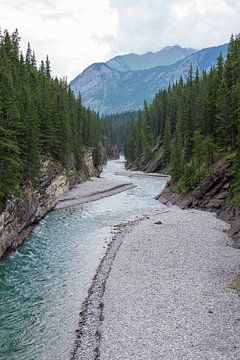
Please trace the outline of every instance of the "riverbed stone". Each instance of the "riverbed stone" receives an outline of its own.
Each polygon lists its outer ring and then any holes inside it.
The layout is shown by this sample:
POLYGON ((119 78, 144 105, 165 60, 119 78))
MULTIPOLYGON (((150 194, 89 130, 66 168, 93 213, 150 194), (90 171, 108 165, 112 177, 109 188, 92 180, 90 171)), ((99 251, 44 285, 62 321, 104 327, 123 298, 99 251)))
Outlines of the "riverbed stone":
POLYGON ((176 207, 170 207, 167 212, 162 212, 145 219, 137 225, 122 239, 122 244, 117 253, 105 286, 103 315, 104 319, 100 327, 101 339, 99 355, 99 360, 115 360, 119 359, 130 360, 175 360, 184 359, 239 360, 240 349, 239 294, 232 286, 233 280, 239 276, 239 260, 240 250, 231 246, 232 241, 225 232, 230 226, 217 218, 214 214, 191 209, 183 211, 176 207), (153 222, 162 221, 162 226, 152 226, 153 222))

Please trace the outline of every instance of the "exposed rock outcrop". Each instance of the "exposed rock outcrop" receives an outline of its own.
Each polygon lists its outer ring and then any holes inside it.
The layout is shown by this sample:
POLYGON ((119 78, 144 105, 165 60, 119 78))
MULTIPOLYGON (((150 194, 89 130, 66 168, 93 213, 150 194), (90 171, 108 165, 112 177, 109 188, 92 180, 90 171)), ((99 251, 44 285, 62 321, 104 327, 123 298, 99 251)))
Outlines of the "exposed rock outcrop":
POLYGON ((161 148, 161 144, 159 144, 152 150, 152 154, 149 157, 143 154, 140 159, 138 159, 135 163, 131 164, 129 164, 128 168, 134 171, 139 170, 149 173, 159 172, 163 173, 167 173, 167 169, 164 169, 163 162, 162 157, 163 159, 163 154, 161 148))
POLYGON ((95 163, 94 165, 95 155, 95 150, 92 148, 91 148, 87 150, 84 155, 84 165, 86 169, 87 173, 89 177, 98 177, 100 174, 100 169, 96 168, 95 163))
POLYGON ((201 181, 197 188, 190 194, 179 194, 177 191, 176 186, 173 182, 169 182, 164 191, 158 197, 159 201, 165 204, 175 204, 179 205, 183 208, 196 208, 207 211, 216 213, 218 217, 230 223, 231 224, 230 233, 236 240, 238 245, 240 246, 240 209, 230 201, 231 191, 231 187, 234 182, 234 179, 232 173, 232 167, 233 165, 231 159, 225 158, 226 159, 221 159, 214 169, 212 174, 208 177, 201 181))
POLYGON ((34 225, 55 207, 59 197, 78 183, 85 181, 90 177, 99 175, 99 170, 94 167, 94 153, 93 149, 89 149, 84 153, 83 160, 82 169, 76 170, 74 158, 69 159, 69 165, 68 170, 64 169, 62 165, 58 164, 51 159, 46 159, 43 164, 42 169, 38 178, 38 183, 34 185, 30 183, 24 184, 21 190, 21 195, 17 198, 13 199, 9 199, 6 205, 5 211, 0 214, 0 258, 6 253, 17 248, 30 233, 34 225))
POLYGON ((111 145, 108 151, 108 158, 111 160, 115 160, 119 159, 120 155, 119 150, 117 145, 111 145))

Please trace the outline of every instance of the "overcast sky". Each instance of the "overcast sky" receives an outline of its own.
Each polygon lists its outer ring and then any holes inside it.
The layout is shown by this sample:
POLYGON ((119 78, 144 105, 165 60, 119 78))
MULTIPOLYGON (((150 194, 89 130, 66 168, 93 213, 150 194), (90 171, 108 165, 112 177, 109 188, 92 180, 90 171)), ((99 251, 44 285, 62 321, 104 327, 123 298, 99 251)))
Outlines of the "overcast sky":
POLYGON ((35 51, 39 60, 49 55, 54 75, 61 77, 67 75, 69 80, 78 74, 86 67, 94 62, 104 61, 116 55, 132 52, 143 53, 150 50, 155 51, 165 46, 177 44, 187 47, 201 48, 224 43, 229 40, 231 33, 236 34, 240 32, 240 0, 90 0, 0 0, 0 25, 2 29, 7 28, 11 33, 17 26, 22 40, 22 47, 24 51, 28 40, 35 51))

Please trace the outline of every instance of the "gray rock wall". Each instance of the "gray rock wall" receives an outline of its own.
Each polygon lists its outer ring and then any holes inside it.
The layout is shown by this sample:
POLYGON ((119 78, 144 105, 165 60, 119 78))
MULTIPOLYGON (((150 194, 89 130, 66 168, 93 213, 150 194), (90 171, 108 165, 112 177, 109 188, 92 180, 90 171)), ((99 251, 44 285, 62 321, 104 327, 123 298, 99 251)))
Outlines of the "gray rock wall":
POLYGON ((216 166, 211 176, 209 176, 201 181, 197 188, 191 194, 179 194, 176 188, 176 184, 170 182, 163 192, 158 197, 159 201, 165 204, 177 204, 184 208, 195 208, 216 213, 218 217, 227 222, 231 225, 229 232, 234 238, 236 240, 236 244, 240 247, 240 208, 235 205, 231 202, 231 187, 234 183, 234 178, 232 174, 233 165, 232 161, 227 161, 223 158, 216 166))
POLYGON ((26 238, 32 230, 34 225, 38 222, 50 211, 56 206, 59 197, 78 183, 85 181, 91 176, 96 176, 100 173, 94 168, 93 159, 93 149, 89 149, 85 153, 83 157, 84 162, 82 171, 76 171, 73 161, 71 164, 70 169, 66 170, 60 165, 55 163, 50 159, 45 160, 39 176, 39 181, 36 187, 29 183, 24 185, 21 190, 21 195, 17 198, 8 200, 5 211, 0 214, 0 259, 4 254, 17 248, 26 238))

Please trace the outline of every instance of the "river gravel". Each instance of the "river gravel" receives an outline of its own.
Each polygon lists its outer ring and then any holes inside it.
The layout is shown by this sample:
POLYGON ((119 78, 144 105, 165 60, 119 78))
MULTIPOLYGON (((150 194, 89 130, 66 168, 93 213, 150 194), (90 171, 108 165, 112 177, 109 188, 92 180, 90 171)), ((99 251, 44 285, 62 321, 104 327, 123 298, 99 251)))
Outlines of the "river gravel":
POLYGON ((92 180, 81 183, 77 185, 71 190, 65 193, 60 197, 58 202, 54 210, 60 210, 69 208, 74 207, 78 207, 83 204, 98 200, 132 189, 137 186, 133 184, 125 181, 120 181, 115 179, 99 178, 90 178, 92 180))
POLYGON ((231 285, 240 273, 240 250, 232 247, 232 241, 224 232, 229 228, 226 223, 218 219, 211 213, 202 212, 197 210, 182 210, 176 207, 172 207, 158 214, 154 214, 140 222, 125 236, 113 262, 111 270, 105 285, 105 292, 102 300, 104 305, 101 325, 97 331, 101 336, 99 360, 138 360, 142 359, 153 360, 163 359, 168 360, 190 359, 223 360, 240 360, 240 299, 239 294, 231 285))
POLYGON ((240 250, 233 247, 232 239, 227 236, 228 224, 216 218, 215 214, 194 210, 182 210, 174 206, 152 212, 149 216, 144 216, 129 224, 121 224, 114 229, 113 238, 95 276, 87 298, 82 307, 79 326, 76 332, 76 340, 72 355, 73 360, 177 360, 240 360, 240 295, 238 287, 240 270, 240 250))

